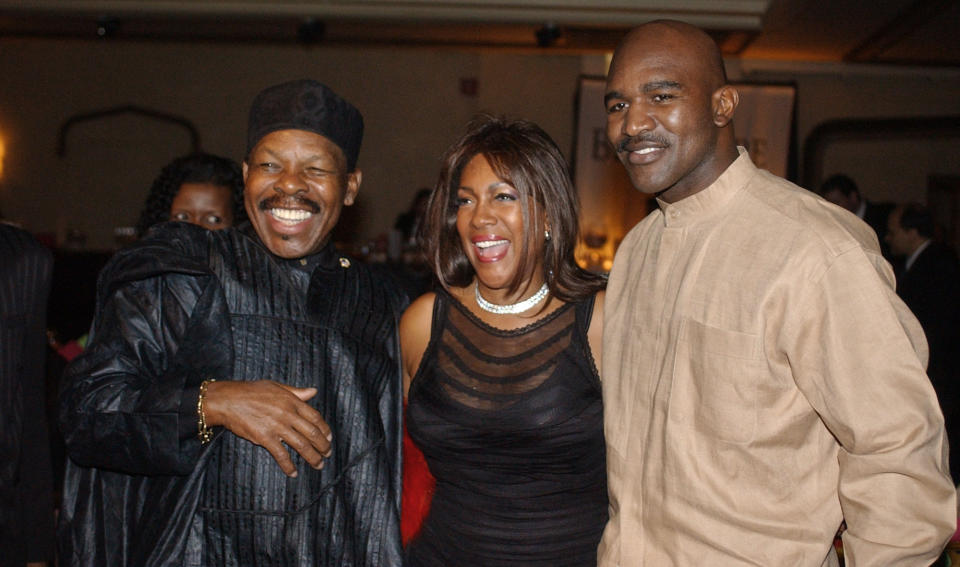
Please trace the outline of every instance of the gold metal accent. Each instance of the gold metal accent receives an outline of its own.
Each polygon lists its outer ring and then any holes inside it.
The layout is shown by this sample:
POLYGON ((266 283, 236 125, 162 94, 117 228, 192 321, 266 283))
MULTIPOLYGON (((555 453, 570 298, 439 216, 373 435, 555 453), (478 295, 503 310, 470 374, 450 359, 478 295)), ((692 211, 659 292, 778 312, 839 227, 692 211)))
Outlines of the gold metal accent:
POLYGON ((210 383, 214 382, 216 380, 211 379, 209 380, 204 380, 200 386, 197 404, 198 424, 198 437, 202 445, 207 443, 213 438, 213 429, 208 427, 206 422, 203 404, 207 389, 210 383))

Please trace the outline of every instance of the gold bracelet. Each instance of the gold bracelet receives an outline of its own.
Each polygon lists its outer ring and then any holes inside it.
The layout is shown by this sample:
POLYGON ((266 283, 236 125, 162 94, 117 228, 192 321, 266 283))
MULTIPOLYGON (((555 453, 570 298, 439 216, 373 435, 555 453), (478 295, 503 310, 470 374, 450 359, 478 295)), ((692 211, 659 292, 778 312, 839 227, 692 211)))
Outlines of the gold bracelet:
POLYGON ((204 400, 208 385, 216 380, 211 379, 209 380, 204 380, 199 387, 199 393, 197 403, 198 425, 198 437, 202 445, 207 443, 213 438, 213 430, 207 426, 206 420, 203 407, 204 400))

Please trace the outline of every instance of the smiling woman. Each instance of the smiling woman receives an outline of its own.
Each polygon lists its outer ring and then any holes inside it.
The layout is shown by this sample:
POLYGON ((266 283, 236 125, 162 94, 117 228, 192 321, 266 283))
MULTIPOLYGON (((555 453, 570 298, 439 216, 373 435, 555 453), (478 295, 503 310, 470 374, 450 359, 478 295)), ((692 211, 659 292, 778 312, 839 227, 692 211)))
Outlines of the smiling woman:
POLYGON ((538 222, 545 227, 543 231, 528 231, 529 217, 541 217, 540 208, 530 201, 522 203, 518 190, 495 174, 487 158, 478 153, 467 164, 462 173, 455 203, 457 207, 456 223, 461 247, 477 275, 476 288, 480 298, 480 287, 489 296, 499 296, 499 304, 518 299, 514 295, 527 292, 527 286, 535 289, 544 283, 543 257, 527 253, 531 247, 542 248, 549 229, 545 219, 538 222), (517 291, 516 279, 521 274, 528 285, 517 291), (525 237, 526 233, 532 235, 532 243, 525 237))
MULTIPOLYGON (((533 123, 482 116, 470 125, 466 134, 447 152, 440 178, 430 200, 421 239, 443 288, 418 298, 404 314, 400 327, 405 392, 408 396, 406 420, 411 440, 422 449, 437 485, 426 518, 407 548, 407 564, 415 567, 457 565, 589 565, 595 562, 597 542, 608 515, 599 369, 604 279, 579 268, 572 257, 578 226, 578 204, 563 156, 549 136, 533 123)), ((418 495, 404 494, 404 502, 418 502, 418 495)))

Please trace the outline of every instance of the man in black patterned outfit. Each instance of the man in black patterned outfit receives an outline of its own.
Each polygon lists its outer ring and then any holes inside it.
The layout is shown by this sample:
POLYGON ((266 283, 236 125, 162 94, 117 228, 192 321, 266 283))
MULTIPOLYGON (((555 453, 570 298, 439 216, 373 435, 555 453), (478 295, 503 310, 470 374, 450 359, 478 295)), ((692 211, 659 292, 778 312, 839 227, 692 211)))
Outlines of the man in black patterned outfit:
POLYGON ((322 84, 302 79, 270 87, 258 94, 251 109, 244 171, 246 208, 251 224, 222 231, 209 231, 184 223, 165 224, 135 246, 118 254, 101 274, 96 315, 88 348, 67 370, 61 400, 61 417, 69 454, 60 535, 63 565, 213 565, 388 566, 400 564, 399 516, 401 388, 396 321, 406 301, 384 275, 337 252, 329 238, 343 207, 353 204, 362 178, 356 162, 362 136, 362 117, 355 108, 322 84))

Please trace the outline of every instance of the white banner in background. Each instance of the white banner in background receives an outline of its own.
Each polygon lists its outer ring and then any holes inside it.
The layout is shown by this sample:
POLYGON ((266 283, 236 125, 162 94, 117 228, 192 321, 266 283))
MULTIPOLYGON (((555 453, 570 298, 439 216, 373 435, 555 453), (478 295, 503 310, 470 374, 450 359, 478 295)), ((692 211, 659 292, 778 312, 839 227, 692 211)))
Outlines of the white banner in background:
POLYGON ((738 145, 746 147, 754 164, 758 167, 781 177, 787 178, 790 140, 795 94, 795 86, 785 85, 733 84, 739 93, 739 103, 734 120, 734 129, 738 145))

